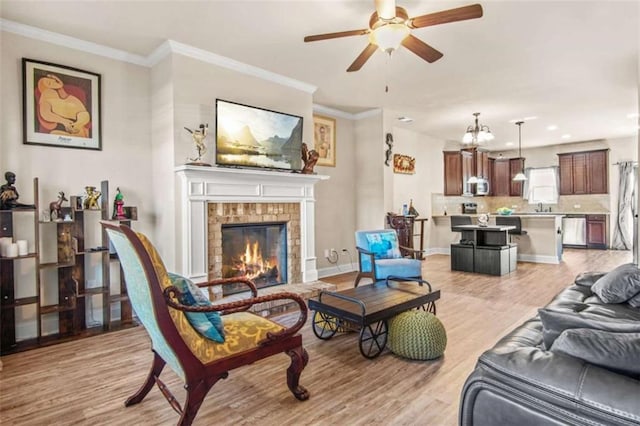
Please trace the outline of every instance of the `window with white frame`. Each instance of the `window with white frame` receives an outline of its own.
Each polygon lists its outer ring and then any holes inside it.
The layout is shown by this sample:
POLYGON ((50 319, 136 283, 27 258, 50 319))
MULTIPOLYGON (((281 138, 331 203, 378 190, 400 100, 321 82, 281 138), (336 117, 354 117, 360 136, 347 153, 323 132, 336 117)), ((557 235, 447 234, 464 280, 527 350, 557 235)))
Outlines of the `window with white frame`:
POLYGON ((544 168, 535 168, 529 169, 529 174, 527 182, 527 188, 523 198, 528 199, 529 204, 536 204, 540 203, 549 204, 557 204, 559 192, 558 189, 558 174, 557 167, 546 167, 544 168))

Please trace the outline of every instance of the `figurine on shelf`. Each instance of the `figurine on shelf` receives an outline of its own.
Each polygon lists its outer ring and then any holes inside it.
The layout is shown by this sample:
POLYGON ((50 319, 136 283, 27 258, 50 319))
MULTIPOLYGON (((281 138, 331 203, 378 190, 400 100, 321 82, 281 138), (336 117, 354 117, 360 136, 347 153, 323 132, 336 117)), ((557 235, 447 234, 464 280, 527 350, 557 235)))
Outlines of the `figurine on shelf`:
POLYGON ((301 172, 303 174, 313 174, 313 169, 317 162, 319 158, 319 153, 315 150, 308 150, 306 143, 302 143, 301 156, 302 154, 302 160, 304 164, 303 168, 301 172))
POLYGON ((68 201, 68 200, 65 196, 64 192, 60 191, 58 196, 58 200, 56 201, 51 202, 49 206, 51 220, 54 220, 61 219, 62 214, 61 212, 62 204, 64 201, 68 201))
POLYGON ((194 142, 196 146, 197 152, 196 158, 188 158, 191 162, 186 164, 192 165, 207 166, 211 166, 211 165, 202 161, 202 156, 206 153, 207 149, 204 140, 206 138, 208 131, 208 124, 200 124, 199 129, 194 130, 184 127, 192 136, 194 142))
POLYGON ((96 186, 86 186, 85 188, 86 194, 84 202, 84 208, 87 209, 99 210, 100 208, 98 201, 101 195, 101 192, 96 190, 96 186))
POLYGON ((114 207, 112 217, 112 219, 119 220, 123 220, 127 219, 124 209, 124 198, 118 186, 116 190, 117 192, 115 196, 114 203, 114 207))
POLYGON ((0 210, 10 210, 16 208, 35 208, 35 205, 22 204, 18 202, 19 194, 14 184, 16 180, 16 176, 14 172, 7 171, 5 174, 6 184, 0 186, 0 210))

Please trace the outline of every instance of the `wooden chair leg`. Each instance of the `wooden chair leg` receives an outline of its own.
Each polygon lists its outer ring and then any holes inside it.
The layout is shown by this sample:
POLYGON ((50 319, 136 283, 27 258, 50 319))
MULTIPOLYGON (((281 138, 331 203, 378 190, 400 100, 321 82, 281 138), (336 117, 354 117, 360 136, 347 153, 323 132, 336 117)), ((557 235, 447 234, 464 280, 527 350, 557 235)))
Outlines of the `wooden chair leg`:
POLYGON ((194 420, 203 401, 209 391, 219 380, 227 377, 229 373, 225 373, 211 379, 198 381, 196 385, 192 387, 185 385, 187 393, 184 409, 182 412, 178 425, 181 426, 190 426, 194 420))
POLYGON ((125 402, 125 406, 130 406, 138 403, 142 401, 149 392, 155 383, 155 378, 159 376, 165 365, 165 361, 156 353, 153 351, 154 357, 150 371, 146 380, 142 386, 135 394, 128 398, 125 402))
POLYGON ((300 385, 299 384, 299 379, 302 372, 308 362, 308 352, 301 346, 294 349, 287 351, 287 355, 289 355, 291 359, 291 363, 287 371, 287 384, 290 390, 298 400, 304 401, 308 399, 310 395, 306 388, 300 385))

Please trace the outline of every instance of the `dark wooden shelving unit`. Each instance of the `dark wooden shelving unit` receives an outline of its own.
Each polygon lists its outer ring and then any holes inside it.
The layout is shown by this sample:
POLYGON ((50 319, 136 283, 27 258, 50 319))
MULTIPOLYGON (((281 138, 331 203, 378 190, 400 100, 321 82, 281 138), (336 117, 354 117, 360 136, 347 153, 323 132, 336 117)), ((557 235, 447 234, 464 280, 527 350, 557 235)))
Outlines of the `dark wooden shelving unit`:
MULTIPOLYGON (((72 220, 44 221, 39 220, 38 179, 34 178, 34 194, 35 208, 0 211, 0 236, 16 238, 14 234, 13 216, 27 212, 33 214, 33 229, 35 252, 13 258, 0 258, 1 343, 0 350, 2 355, 90 336, 109 331, 138 325, 133 316, 121 268, 118 277, 111 277, 111 267, 118 259, 116 255, 109 252, 109 241, 105 231, 92 228, 92 223, 99 227, 99 220, 110 220, 109 199, 109 186, 107 181, 101 181, 101 204, 99 210, 84 210, 77 197, 70 197, 71 207, 63 207, 61 217, 67 216, 72 220), (34 275, 33 296, 17 298, 13 264, 17 261, 33 261, 34 275), (16 340, 16 309, 29 305, 35 306, 36 336, 16 340), (53 258, 43 261, 43 246, 45 242, 49 244, 49 255, 53 258), (118 304, 120 319, 111 319, 111 308, 118 304), (45 321, 50 329, 52 323, 57 323, 57 331, 43 330, 45 321), (88 231, 99 241, 91 242, 87 240, 88 231), (101 311, 102 315, 98 321, 93 315, 101 311), (91 273, 95 273, 91 282, 86 275, 91 273), (94 298, 101 301, 94 305, 94 298), (85 243, 93 245, 86 248, 85 243), (57 292, 57 300, 53 297, 57 292)), ((131 227, 131 220, 120 221, 131 227)))

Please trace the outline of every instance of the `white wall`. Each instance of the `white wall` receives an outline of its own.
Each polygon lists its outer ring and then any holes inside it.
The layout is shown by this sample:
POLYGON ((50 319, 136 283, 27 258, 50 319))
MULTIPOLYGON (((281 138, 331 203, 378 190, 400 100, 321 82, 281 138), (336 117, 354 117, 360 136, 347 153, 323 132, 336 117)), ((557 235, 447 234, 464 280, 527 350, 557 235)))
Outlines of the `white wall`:
POLYGON ((34 40, 2 31, 1 73, 2 115, 0 162, 3 184, 5 171, 10 170, 16 173, 21 202, 29 203, 33 201, 33 177, 39 177, 41 205, 56 200, 59 191, 64 191, 66 195, 82 195, 87 184, 99 187, 102 180, 109 180, 111 195, 109 202, 111 206, 116 187, 120 187, 125 199, 125 205, 137 206, 139 220, 134 224, 135 228, 152 235, 154 231, 153 214, 153 201, 151 190, 149 72, 146 68, 34 40), (23 57, 77 68, 101 74, 102 82, 101 113, 102 131, 102 150, 98 151, 40 146, 23 144, 22 127, 22 76, 21 61, 23 57))
POLYGON ((356 207, 356 229, 380 229, 384 227, 385 206, 384 175, 384 136, 382 118, 382 114, 372 116, 355 121, 355 134, 356 154, 355 161, 357 186, 355 199, 356 207))

